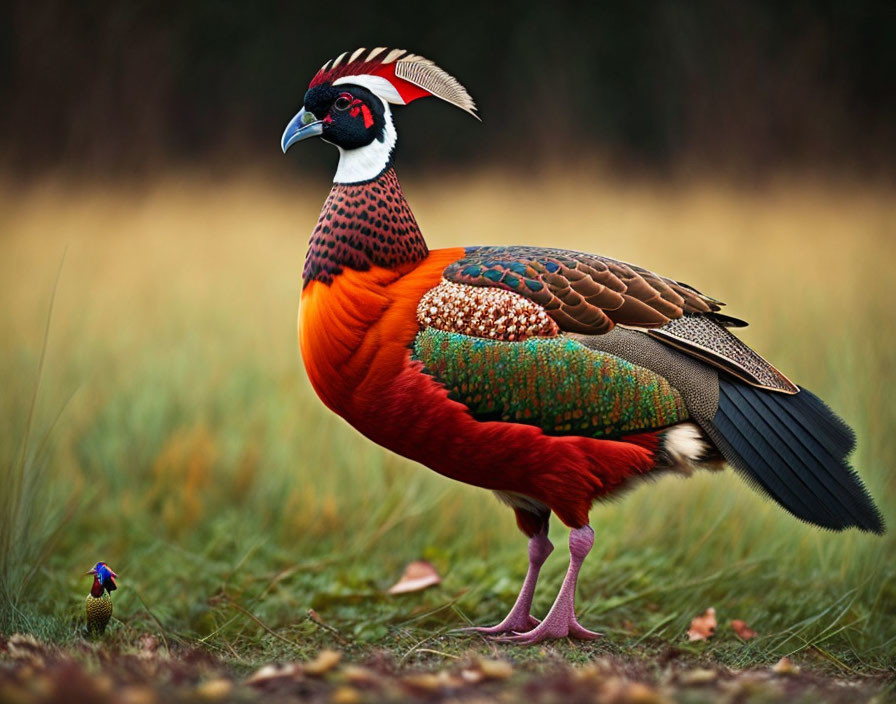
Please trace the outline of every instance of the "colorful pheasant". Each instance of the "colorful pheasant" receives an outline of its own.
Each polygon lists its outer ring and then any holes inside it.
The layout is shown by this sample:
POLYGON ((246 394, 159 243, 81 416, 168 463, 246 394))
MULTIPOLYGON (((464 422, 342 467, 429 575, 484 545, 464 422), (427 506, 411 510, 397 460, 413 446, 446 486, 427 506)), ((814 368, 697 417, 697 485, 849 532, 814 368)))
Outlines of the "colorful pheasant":
POLYGON ((117 589, 117 574, 111 570, 105 562, 99 562, 86 574, 94 576, 93 582, 90 593, 87 597, 86 604, 87 629, 89 633, 98 635, 103 633, 111 617, 113 610, 111 592, 117 589))
POLYGON ((312 79, 302 107, 282 135, 282 149, 315 135, 339 148, 340 157, 334 184, 314 230, 304 266, 299 328, 300 348, 311 383, 324 403, 374 442, 454 479, 491 490, 515 511, 518 526, 529 538, 529 570, 516 604, 502 623, 479 631, 527 644, 567 636, 588 639, 598 637, 575 620, 574 597, 578 572, 595 539, 587 520, 592 503, 659 472, 721 467, 724 461, 798 518, 835 531, 850 527, 882 533, 883 519, 846 459, 855 444, 852 432, 820 399, 795 385, 729 331, 746 323, 720 313, 721 302, 686 285, 614 259, 572 251, 531 247, 475 247, 429 250, 404 196, 392 165, 396 136, 391 107, 434 95, 476 116, 474 102, 458 81, 428 60, 401 50, 361 49, 326 63, 312 79), (529 614, 539 569, 553 548, 547 534, 551 512, 570 528, 570 568, 551 610, 541 623, 529 614))

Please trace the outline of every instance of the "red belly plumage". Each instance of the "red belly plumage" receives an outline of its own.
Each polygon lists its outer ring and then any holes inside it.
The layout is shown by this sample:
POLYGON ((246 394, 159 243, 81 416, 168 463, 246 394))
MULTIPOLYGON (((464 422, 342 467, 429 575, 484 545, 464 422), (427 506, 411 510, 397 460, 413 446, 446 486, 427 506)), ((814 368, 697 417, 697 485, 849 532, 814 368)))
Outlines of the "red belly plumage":
POLYGON ((652 432, 618 441, 572 436, 548 436, 534 426, 496 421, 476 421, 464 405, 449 399, 445 388, 425 372, 421 364, 411 359, 410 346, 418 330, 415 311, 422 294, 439 283, 444 266, 464 256, 463 248, 432 250, 422 262, 398 270, 373 267, 364 272, 346 269, 329 284, 312 280, 303 291, 299 322, 300 348, 311 383, 324 403, 374 442, 456 480, 488 489, 522 494, 548 505, 567 526, 585 526, 592 501, 619 488, 634 476, 648 472, 653 467, 657 436, 652 432))

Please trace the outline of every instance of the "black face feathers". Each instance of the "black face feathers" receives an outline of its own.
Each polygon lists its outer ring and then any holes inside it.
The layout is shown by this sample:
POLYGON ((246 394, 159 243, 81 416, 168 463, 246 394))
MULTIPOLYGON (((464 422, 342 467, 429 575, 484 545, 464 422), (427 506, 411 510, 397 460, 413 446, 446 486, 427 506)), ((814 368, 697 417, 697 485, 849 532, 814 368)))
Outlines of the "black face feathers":
POLYGON ((322 139, 344 149, 355 149, 369 145, 376 139, 382 142, 384 138, 385 124, 385 109, 382 101, 369 90, 360 86, 348 84, 334 86, 328 83, 314 87, 308 90, 304 98, 304 109, 323 122, 322 139))

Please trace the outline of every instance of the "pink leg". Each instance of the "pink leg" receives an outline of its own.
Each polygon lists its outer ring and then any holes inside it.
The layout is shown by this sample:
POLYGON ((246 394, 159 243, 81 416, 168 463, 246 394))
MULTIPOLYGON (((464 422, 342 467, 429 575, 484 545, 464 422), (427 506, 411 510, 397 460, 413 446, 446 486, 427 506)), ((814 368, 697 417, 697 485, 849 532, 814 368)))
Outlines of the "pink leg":
POLYGON ((469 629, 483 634, 492 635, 510 633, 528 630, 538 625, 539 621, 530 615, 531 605, 540 570, 547 558, 553 550, 553 545, 547 536, 547 523, 544 529, 530 538, 528 547, 529 563, 528 570, 519 595, 512 609, 503 621, 493 627, 476 627, 469 629))
POLYGON ((571 555, 569 568, 560 590, 550 611, 543 621, 529 631, 499 638, 499 640, 526 644, 534 644, 544 640, 568 637, 590 640, 598 638, 600 634, 587 630, 577 622, 575 614, 575 593, 578 575, 581 565, 593 546, 594 532, 589 525, 571 531, 569 542, 571 555))

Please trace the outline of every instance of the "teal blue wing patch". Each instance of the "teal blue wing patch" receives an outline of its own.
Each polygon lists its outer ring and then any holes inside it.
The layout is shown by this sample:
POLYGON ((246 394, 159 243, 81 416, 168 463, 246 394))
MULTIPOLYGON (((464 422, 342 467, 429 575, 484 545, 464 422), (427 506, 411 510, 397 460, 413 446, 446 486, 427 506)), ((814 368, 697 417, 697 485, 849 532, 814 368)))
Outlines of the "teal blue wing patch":
POLYGON ((466 405, 477 419, 532 424, 550 434, 613 437, 661 428, 689 418, 682 397, 662 376, 607 353, 589 349, 569 337, 534 338, 519 342, 494 341, 425 327, 417 336, 413 346, 413 357, 423 363, 425 370, 447 388, 451 398, 466 405))

